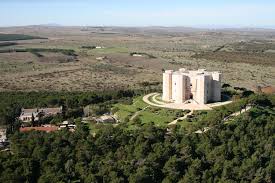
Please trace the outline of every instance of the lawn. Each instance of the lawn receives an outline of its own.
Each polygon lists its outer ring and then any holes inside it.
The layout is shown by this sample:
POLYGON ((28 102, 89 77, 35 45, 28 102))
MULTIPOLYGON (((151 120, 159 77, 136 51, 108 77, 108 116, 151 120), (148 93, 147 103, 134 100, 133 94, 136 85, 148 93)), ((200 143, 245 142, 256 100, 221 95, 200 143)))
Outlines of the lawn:
POLYGON ((143 103, 142 97, 137 97, 133 99, 133 104, 129 105, 123 104, 117 104, 113 105, 119 110, 115 113, 121 121, 124 122, 128 122, 131 117, 137 112, 140 111, 136 117, 137 118, 139 118, 140 122, 143 124, 152 122, 157 125, 160 126, 164 126, 171 122, 175 119, 184 115, 184 112, 181 110, 174 110, 150 106, 144 102, 143 103), (143 108, 148 107, 145 109, 143 108))
POLYGON ((116 104, 112 107, 114 107, 118 108, 118 112, 117 110, 116 114, 122 122, 125 122, 126 119, 131 117, 135 112, 139 111, 149 105, 144 102, 143 101, 141 96, 133 99, 133 103, 130 105, 124 104, 118 103, 120 104, 116 104))
POLYGON ((139 114, 139 119, 140 117, 141 121, 143 124, 152 122, 157 125, 160 126, 164 126, 173 121, 176 117, 176 112, 172 111, 173 110, 162 109, 154 107, 150 107, 143 111, 139 114))

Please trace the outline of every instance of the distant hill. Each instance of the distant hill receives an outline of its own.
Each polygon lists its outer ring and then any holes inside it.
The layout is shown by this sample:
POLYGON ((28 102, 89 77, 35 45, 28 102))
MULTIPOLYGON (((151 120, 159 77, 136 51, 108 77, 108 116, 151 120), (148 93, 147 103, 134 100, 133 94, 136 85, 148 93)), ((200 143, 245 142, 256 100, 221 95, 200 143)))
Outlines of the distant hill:
POLYGON ((36 26, 39 26, 52 27, 62 27, 62 25, 55 23, 51 23, 47 24, 41 24, 36 26))

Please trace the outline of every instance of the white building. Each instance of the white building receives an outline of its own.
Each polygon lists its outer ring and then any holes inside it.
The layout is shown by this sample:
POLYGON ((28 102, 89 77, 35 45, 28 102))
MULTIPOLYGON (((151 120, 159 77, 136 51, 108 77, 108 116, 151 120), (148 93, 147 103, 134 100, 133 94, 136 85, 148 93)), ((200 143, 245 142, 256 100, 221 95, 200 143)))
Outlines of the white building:
POLYGON ((45 116, 52 116, 63 113, 62 112, 62 107, 57 107, 59 108, 40 108, 26 109, 22 108, 21 111, 21 115, 20 113, 19 119, 23 122, 31 122, 32 120, 37 121, 39 120, 39 115, 44 117, 45 116))
POLYGON ((166 70, 163 74, 163 93, 162 100, 167 101, 178 103, 183 103, 188 100, 191 99, 200 104, 205 104, 211 102, 217 102, 221 100, 221 72, 209 72, 204 69, 201 69, 193 71, 189 71, 183 68, 178 71, 166 70))
POLYGON ((0 128, 0 143, 3 143, 7 141, 6 130, 7 129, 4 129, 0 128))
POLYGON ((33 118, 34 121, 38 121, 39 119, 38 114, 39 116, 39 110, 37 109, 21 109, 21 113, 19 117, 19 119, 23 122, 31 122, 33 118))

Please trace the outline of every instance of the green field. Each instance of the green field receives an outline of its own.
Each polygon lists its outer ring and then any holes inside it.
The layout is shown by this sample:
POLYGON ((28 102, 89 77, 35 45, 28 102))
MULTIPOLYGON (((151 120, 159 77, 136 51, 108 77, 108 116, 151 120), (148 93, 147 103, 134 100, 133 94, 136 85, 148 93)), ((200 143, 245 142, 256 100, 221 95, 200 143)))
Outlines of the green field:
POLYGON ((0 41, 9 41, 24 40, 39 39, 48 39, 46 38, 35 36, 25 35, 21 34, 0 34, 0 41))
POLYGON ((0 42, 0 47, 7 47, 17 45, 17 43, 15 42, 0 42))

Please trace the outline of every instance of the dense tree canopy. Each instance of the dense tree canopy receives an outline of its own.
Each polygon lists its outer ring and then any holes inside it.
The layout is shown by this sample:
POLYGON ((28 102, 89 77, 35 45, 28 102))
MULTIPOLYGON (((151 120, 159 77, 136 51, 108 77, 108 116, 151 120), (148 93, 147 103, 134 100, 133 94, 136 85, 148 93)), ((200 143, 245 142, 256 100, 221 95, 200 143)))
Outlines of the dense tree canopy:
POLYGON ((22 107, 25 108, 48 107, 58 106, 62 106, 66 109, 68 117, 80 117, 82 114, 82 108, 87 105, 91 104, 95 104, 107 102, 111 103, 122 98, 128 97, 132 97, 135 93, 132 91, 104 91, 102 92, 0 92, 0 125, 4 124, 9 125, 14 122, 15 118, 20 115, 20 111, 22 107))
MULTIPOLYGON (((130 130, 122 124, 116 127, 108 126, 102 127, 95 136, 90 135, 87 126, 83 125, 78 126, 77 131, 73 133, 66 131, 60 131, 52 133, 33 132, 23 133, 15 133, 11 138, 11 152, 0 152, 0 182, 121 182, 220 182, 274 182, 275 168, 275 96, 252 96, 248 99, 253 108, 243 115, 236 117, 229 123, 223 123, 221 118, 206 118, 207 122, 200 124, 205 125, 215 122, 211 129, 205 133, 199 134, 188 131, 175 129, 172 133, 168 133, 166 129, 156 127, 150 124, 146 124, 134 130, 130 130)), ((221 116, 223 110, 216 110, 217 116, 221 116)))

